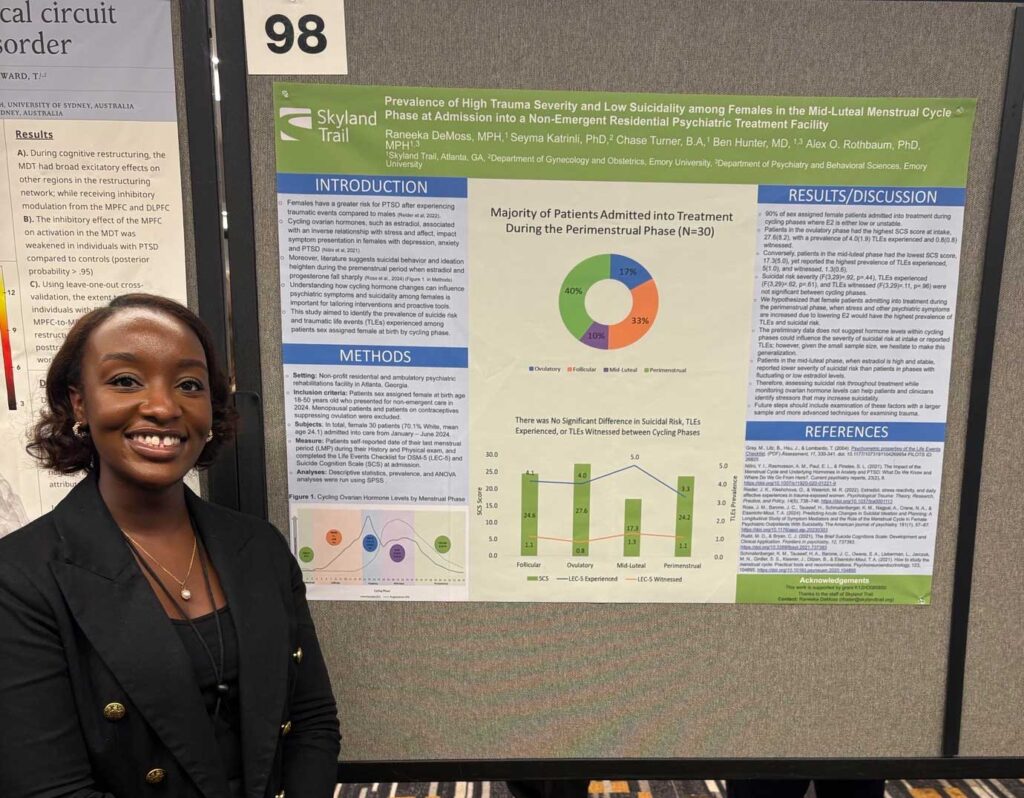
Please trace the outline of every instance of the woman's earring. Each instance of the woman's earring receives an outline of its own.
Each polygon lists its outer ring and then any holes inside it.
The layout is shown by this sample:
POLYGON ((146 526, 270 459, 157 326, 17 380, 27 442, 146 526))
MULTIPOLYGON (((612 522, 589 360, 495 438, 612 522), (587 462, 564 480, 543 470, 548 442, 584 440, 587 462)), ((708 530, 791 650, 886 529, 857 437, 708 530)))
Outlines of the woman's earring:
POLYGON ((76 421, 72 427, 72 431, 75 436, 80 439, 85 439, 88 435, 87 431, 83 431, 83 425, 81 421, 76 421))
POLYGON ((207 434, 205 438, 205 440, 208 444, 214 437, 214 433, 211 429, 207 434))

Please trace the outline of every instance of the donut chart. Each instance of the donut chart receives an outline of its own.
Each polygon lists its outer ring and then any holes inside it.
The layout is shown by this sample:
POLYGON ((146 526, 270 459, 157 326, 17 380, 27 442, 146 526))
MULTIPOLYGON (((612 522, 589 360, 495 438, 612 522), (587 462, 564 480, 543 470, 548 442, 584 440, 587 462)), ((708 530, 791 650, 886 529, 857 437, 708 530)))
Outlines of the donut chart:
POLYGON ((619 254, 601 254, 583 260, 569 272, 562 284, 559 296, 559 309, 564 325, 573 337, 590 347, 607 350, 623 348, 636 342, 651 329, 658 311, 659 299, 657 287, 649 272, 635 260, 619 254), (597 322, 589 316, 585 304, 586 294, 595 283, 610 279, 623 284, 632 294, 633 302, 629 313, 618 323, 608 325, 597 322))

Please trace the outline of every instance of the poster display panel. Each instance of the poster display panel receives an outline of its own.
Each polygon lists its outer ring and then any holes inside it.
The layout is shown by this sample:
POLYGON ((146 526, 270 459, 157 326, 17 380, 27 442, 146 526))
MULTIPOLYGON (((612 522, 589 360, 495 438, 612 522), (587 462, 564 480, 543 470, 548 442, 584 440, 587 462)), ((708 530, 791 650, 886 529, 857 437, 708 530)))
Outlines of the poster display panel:
POLYGON ((44 401, 45 373, 69 326, 84 313, 123 293, 146 291, 186 301, 182 198, 169 2, 85 5, 66 2, 24 2, 0 4, 0 145, 0 334, 4 386, 0 409, 0 535, 51 509, 78 479, 40 471, 24 451, 26 435, 44 401))
POLYGON ((929 604, 973 102, 965 99, 754 97, 274 84, 282 325, 291 539, 314 599, 929 604))

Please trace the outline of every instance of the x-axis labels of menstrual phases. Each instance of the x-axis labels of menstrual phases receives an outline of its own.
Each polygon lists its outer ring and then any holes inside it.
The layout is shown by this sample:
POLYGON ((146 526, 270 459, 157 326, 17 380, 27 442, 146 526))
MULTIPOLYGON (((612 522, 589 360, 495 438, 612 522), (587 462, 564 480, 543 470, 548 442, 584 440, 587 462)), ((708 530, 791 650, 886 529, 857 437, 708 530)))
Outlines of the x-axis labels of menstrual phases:
POLYGON ((973 101, 950 99, 744 97, 288 84, 275 84, 283 343, 290 502, 296 551, 315 599, 929 604, 973 101))

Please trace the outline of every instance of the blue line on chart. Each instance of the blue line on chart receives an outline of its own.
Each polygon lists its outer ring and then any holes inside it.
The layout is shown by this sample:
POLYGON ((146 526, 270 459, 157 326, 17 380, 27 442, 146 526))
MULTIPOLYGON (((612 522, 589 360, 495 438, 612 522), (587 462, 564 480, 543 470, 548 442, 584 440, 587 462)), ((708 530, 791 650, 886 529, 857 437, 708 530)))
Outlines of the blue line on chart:
POLYGON ((678 495, 685 495, 680 491, 644 469, 641 466, 634 464, 629 465, 607 473, 586 480, 574 481, 545 480, 537 479, 531 481, 542 484, 582 485, 592 483, 604 478, 618 474, 631 469, 636 469, 673 492, 678 495))

